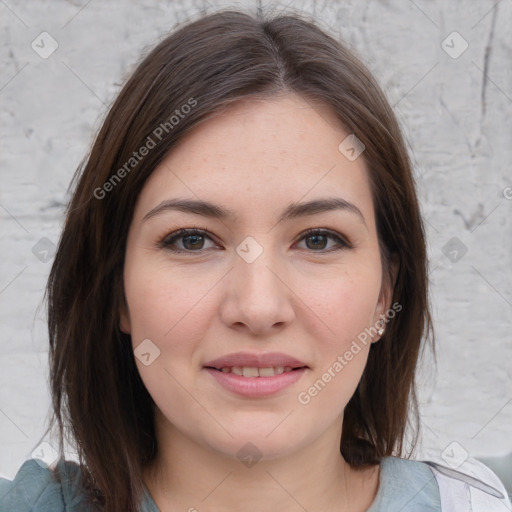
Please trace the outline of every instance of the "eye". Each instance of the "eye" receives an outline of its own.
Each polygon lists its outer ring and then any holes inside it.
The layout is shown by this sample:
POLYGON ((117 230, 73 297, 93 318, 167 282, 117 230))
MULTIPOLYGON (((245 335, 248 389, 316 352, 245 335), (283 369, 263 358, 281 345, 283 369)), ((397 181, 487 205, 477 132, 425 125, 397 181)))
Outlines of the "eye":
POLYGON ((319 228, 315 228, 309 230, 302 234, 300 240, 305 240, 307 249, 311 249, 315 252, 330 252, 349 248, 353 248, 352 244, 350 243, 338 233, 328 230, 319 228), (329 239, 334 240, 334 247, 332 246, 328 249, 326 249, 329 239), (310 244, 306 241, 311 240, 310 244))
MULTIPOLYGON (((184 228, 168 235, 159 242, 159 247, 175 253, 199 253, 204 250, 214 248, 215 244, 206 229, 190 228, 184 228), (214 246, 205 247, 205 242, 209 240, 214 246)), ((301 234, 300 241, 306 240, 306 248, 319 253, 331 252, 343 249, 352 248, 354 246, 338 233, 329 230, 318 228, 313 228, 301 234), (327 248, 329 240, 334 241, 334 244, 327 248)))
POLYGON ((198 252, 206 247, 204 247, 205 240, 209 240, 213 242, 206 230, 193 228, 183 228, 165 237, 159 244, 160 247, 176 253, 185 253, 198 252), (181 247, 176 248, 177 242, 181 242, 181 247))

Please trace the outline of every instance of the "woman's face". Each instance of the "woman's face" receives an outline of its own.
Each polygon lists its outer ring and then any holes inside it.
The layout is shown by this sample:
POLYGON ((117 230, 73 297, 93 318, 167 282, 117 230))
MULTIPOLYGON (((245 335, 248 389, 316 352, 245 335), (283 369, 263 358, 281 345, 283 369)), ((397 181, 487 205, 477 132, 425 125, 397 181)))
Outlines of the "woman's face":
POLYGON ((313 107, 296 95, 289 95, 262 101, 241 101, 229 110, 197 127, 152 173, 138 198, 128 237, 124 273, 127 308, 121 312, 121 329, 131 335, 139 374, 157 406, 157 415, 166 432, 232 457, 255 456, 273 459, 318 442, 339 443, 344 408, 359 382, 373 338, 368 335, 389 306, 390 290, 384 287, 371 192, 363 158, 349 159, 337 148, 347 135, 327 107, 313 107), (179 229, 199 230, 175 236, 179 229), (171 206, 178 200, 190 205, 171 206), (320 233, 305 233, 316 228, 320 233))

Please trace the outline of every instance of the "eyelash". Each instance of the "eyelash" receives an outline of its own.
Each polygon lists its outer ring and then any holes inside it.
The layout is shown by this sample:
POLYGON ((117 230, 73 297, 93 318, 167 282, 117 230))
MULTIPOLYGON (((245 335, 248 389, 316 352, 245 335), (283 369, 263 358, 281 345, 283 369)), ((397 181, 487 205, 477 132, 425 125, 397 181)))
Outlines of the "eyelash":
MULTIPOLYGON (((214 241, 208 230, 204 228, 193 228, 184 228, 177 231, 166 236, 157 243, 159 248, 168 250, 174 253, 199 254, 204 251, 201 249, 196 251, 171 248, 171 245, 181 238, 192 235, 200 235, 205 236, 211 240, 214 241)), ((323 249, 318 251, 310 250, 310 252, 324 254, 346 249, 350 249, 354 248, 354 245, 350 243, 347 239, 335 232, 324 228, 313 228, 301 233, 299 241, 312 236, 327 236, 337 242, 338 246, 327 250, 323 249)))

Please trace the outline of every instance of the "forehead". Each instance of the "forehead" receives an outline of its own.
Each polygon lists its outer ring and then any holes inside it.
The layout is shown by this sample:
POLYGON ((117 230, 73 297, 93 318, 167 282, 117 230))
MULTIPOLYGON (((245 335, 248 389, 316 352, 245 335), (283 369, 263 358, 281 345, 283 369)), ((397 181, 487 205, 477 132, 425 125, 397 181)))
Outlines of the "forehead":
POLYGON ((329 196, 337 196, 354 203, 372 217, 373 208, 366 167, 363 157, 350 162, 337 148, 349 134, 329 108, 318 102, 314 103, 293 94, 266 99, 248 99, 240 100, 221 113, 203 122, 182 139, 153 172, 147 181, 139 197, 139 210, 146 210, 171 197, 184 197, 207 199, 220 204, 229 204, 229 208, 241 213, 246 209, 257 209, 258 205, 267 212, 280 210, 278 205, 329 196))

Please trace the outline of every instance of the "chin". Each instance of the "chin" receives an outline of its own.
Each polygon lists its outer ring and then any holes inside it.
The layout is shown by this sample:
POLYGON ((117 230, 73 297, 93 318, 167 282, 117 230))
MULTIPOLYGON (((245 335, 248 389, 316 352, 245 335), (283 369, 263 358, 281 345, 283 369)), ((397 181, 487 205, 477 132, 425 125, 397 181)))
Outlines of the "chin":
POLYGON ((268 461, 278 459, 292 454, 303 446, 307 444, 306 440, 300 440, 292 437, 290 432, 285 429, 279 434, 276 432, 269 434, 276 425, 263 431, 254 429, 253 431, 247 430, 237 435, 232 431, 233 438, 226 439, 225 436, 221 443, 216 443, 211 439, 209 443, 210 447, 216 451, 231 459, 235 459, 245 464, 250 467, 259 461, 268 461))

